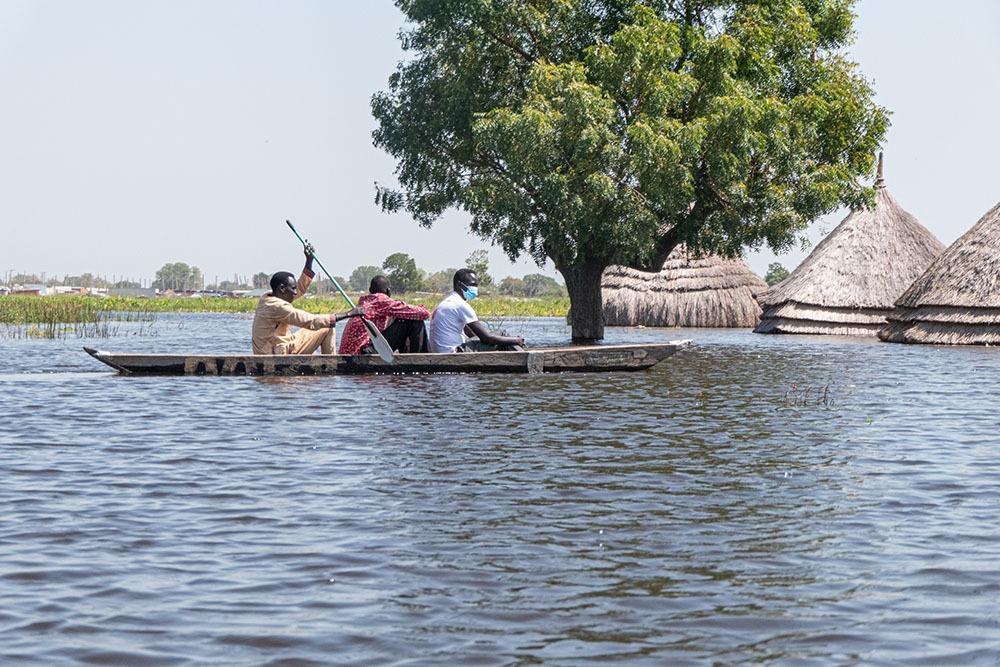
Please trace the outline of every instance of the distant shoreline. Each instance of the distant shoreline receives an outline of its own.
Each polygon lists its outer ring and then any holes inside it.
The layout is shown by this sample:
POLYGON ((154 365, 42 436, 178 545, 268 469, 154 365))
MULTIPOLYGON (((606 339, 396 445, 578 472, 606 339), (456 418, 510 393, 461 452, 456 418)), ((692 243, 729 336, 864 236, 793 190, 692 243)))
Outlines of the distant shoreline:
MULTIPOLYGON (((0 296, 0 304, 11 306, 17 302, 31 303, 33 310, 63 310, 66 305, 75 303, 86 304, 104 311, 126 311, 140 313, 187 312, 249 313, 255 310, 258 299, 243 297, 138 297, 61 295, 53 296, 10 296, 0 296)), ((487 296, 473 301, 473 306, 480 317, 565 317, 569 309, 569 297, 535 297, 487 296)), ((308 295, 295 301, 296 306, 312 313, 341 312, 347 309, 346 303, 341 297, 332 295, 308 295)), ((410 303, 423 305, 432 309, 443 296, 423 293, 415 293, 411 295, 398 295, 402 299, 410 303)), ((0 308, 0 316, 6 310, 15 310, 11 308, 0 308)))

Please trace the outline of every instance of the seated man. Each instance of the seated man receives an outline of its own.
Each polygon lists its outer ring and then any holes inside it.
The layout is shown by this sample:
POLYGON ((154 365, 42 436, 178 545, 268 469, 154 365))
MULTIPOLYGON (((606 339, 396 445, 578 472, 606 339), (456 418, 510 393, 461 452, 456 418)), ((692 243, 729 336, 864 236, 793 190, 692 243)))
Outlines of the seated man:
MULTIPOLYGON (((389 279, 384 276, 376 276, 370 281, 369 293, 361 298, 358 303, 365 313, 365 317, 381 331, 394 352, 427 352, 425 331, 423 323, 430 315, 428 309, 419 305, 412 305, 391 298, 391 287, 389 279)), ((370 335, 363 323, 358 319, 352 319, 345 327, 339 350, 342 355, 375 354, 370 335)))
POLYGON ((363 309, 358 308, 345 313, 316 315, 293 307, 291 302, 306 292, 315 274, 312 270, 313 257, 308 247, 305 252, 306 263, 297 282, 290 272, 279 272, 273 275, 270 281, 271 291, 260 298, 255 312, 252 329, 252 348, 255 355, 312 354, 319 348, 322 354, 333 354, 335 349, 335 325, 337 321, 363 314, 363 309), (301 327, 295 334, 291 333, 291 325, 301 327))
POLYGON ((444 298, 434 310, 430 324, 429 345, 431 353, 446 353, 460 351, 484 351, 493 350, 508 351, 524 345, 523 338, 492 334, 478 319, 477 315, 468 302, 478 297, 478 278, 475 272, 465 267, 456 272, 453 278, 453 291, 444 298), (468 340, 473 337, 479 340, 468 340))

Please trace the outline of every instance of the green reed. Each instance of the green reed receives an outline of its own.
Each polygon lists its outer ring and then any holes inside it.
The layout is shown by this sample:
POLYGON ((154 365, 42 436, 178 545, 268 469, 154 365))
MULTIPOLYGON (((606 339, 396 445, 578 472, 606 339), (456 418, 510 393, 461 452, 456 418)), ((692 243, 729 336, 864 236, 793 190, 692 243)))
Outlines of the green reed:
MULTIPOLYGON (((173 298, 101 297, 66 295, 62 296, 0 296, 0 336, 11 338, 109 337, 123 334, 122 323, 140 323, 138 331, 130 328, 129 333, 148 334, 158 312, 176 312, 253 313, 258 299, 233 297, 173 298)), ((475 301, 473 306, 482 318, 564 317, 569 310, 569 299, 564 297, 526 298, 497 296, 486 296, 475 301)), ((340 312, 348 308, 342 298, 332 295, 310 295, 295 301, 295 306, 314 313, 340 312)), ((402 295, 406 301, 433 309, 443 296, 427 294, 402 295)), ((362 294, 354 294, 356 301, 362 294)))
MULTIPOLYGON (((101 311, 148 314, 162 312, 191 312, 252 313, 257 305, 257 298, 217 297, 189 298, 182 297, 168 298, 58 296, 54 297, 0 297, 0 304, 9 299, 18 301, 33 300, 42 304, 29 306, 57 312, 63 306, 56 306, 54 302, 62 302, 69 311, 75 306, 82 309, 91 308, 101 311)), ((481 317, 564 317, 569 310, 569 299, 565 297, 549 297, 531 298, 496 296, 486 296, 475 300, 472 305, 481 317)), ((295 306, 314 313, 339 312, 348 309, 340 295, 308 295, 295 301, 295 306)), ((444 295, 418 293, 399 296, 407 302, 423 305, 432 310, 444 295)), ((0 305, 0 322, 9 322, 2 312, 4 306, 0 305)), ((59 321, 67 322, 71 313, 61 314, 59 321)), ((362 294, 351 294, 356 301, 362 294)))
POLYGON ((39 338, 52 339, 70 337, 106 338, 124 333, 121 323, 139 323, 139 328, 132 328, 127 332, 139 335, 148 334, 156 317, 152 312, 139 306, 118 310, 122 304, 109 300, 83 296, 54 296, 48 297, 26 296, 5 296, 0 298, 0 335, 10 338, 39 338))

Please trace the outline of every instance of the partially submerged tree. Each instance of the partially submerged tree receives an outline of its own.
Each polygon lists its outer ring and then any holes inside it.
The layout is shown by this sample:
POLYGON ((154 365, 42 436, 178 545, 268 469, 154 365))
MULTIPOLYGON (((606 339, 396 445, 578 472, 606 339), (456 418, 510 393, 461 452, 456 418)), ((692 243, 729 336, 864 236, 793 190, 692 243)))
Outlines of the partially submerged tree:
POLYGON ((410 55, 390 78, 388 90, 374 95, 375 143, 396 157, 400 190, 378 188, 377 200, 385 211, 406 210, 427 227, 451 206, 472 214, 471 230, 502 247, 513 260, 526 251, 541 265, 549 257, 564 277, 572 303, 574 340, 602 338, 601 273, 612 263, 656 272, 675 245, 731 256, 765 243, 777 252, 791 246, 811 220, 844 204, 855 206, 870 202, 873 194, 856 180, 874 169, 873 155, 887 125, 887 112, 873 102, 870 86, 840 51, 852 36, 853 0, 536 0, 532 2, 499 2, 495 0, 396 0, 412 26, 401 38, 410 55))

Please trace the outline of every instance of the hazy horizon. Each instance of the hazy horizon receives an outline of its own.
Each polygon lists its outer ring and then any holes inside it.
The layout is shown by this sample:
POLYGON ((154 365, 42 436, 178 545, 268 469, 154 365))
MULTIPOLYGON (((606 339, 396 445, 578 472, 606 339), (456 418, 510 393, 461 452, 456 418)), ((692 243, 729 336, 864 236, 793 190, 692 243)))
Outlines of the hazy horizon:
MULTIPOLYGON (((85 273, 150 280, 165 262, 183 262, 200 268, 207 282, 301 267, 301 251, 283 223, 290 217, 317 247, 321 259, 335 275, 348 276, 357 265, 378 265, 392 252, 406 252, 427 272, 458 266, 471 251, 488 245, 468 232, 468 216, 452 210, 431 229, 423 229, 404 214, 384 215, 374 206, 374 182, 393 183, 394 160, 371 145, 370 95, 383 87, 402 55, 396 35, 403 22, 392 3, 254 2, 168 2, 5 0, 0 6, 0 83, 9 94, 0 109, 0 216, 4 232, 0 252, 0 277, 11 272, 65 276, 85 273)), ((995 203, 998 196, 989 162, 1000 150, 1000 138, 990 130, 1000 91, 1000 5, 982 0, 963 2, 961 13, 942 19, 939 3, 866 0, 858 4, 857 39, 850 52, 894 116, 886 140, 886 180, 896 199, 946 244, 951 243, 995 203)), ((510 263, 497 248, 488 248, 494 277, 540 272, 530 260, 510 263)), ((776 258, 768 251, 747 253, 748 264, 762 276, 772 260, 792 269, 808 253, 797 250, 776 258)), ((841 210, 816 222, 807 234, 814 244, 846 215, 841 210)), ((558 277, 549 263, 543 272, 558 277)))

